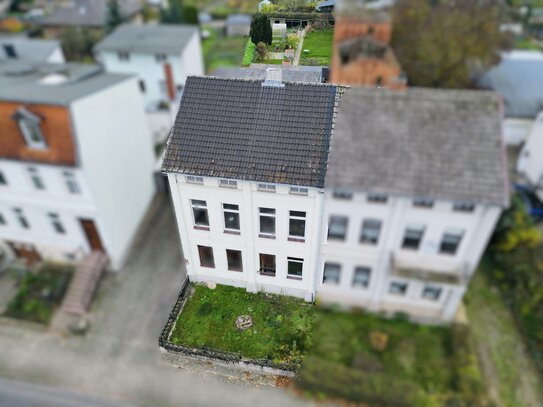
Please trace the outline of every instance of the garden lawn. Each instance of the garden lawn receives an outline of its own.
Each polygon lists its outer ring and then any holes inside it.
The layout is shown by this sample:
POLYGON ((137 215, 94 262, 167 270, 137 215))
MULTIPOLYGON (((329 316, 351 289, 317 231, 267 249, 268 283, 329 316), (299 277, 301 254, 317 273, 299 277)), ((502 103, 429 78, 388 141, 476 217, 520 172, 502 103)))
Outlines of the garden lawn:
POLYGON ((301 363, 304 350, 308 347, 311 341, 311 328, 314 311, 314 307, 298 299, 261 293, 255 294, 247 293, 244 289, 219 285, 213 291, 202 285, 193 285, 194 291, 179 316, 170 339, 174 343, 196 348, 204 347, 220 351, 234 352, 251 359, 269 359, 276 363, 301 363), (245 331, 238 330, 235 324, 236 318, 241 315, 250 315, 253 320, 253 326, 245 331))
POLYGON ((6 316, 44 324, 48 324, 55 310, 61 302, 67 289, 73 273, 73 269, 68 266, 53 264, 46 264, 36 273, 29 273, 22 278, 15 296, 9 303, 5 312, 6 316))
POLYGON ((392 406, 421 406, 464 405, 479 405, 485 394, 476 356, 467 327, 456 326, 451 328, 416 325, 401 319, 384 319, 376 315, 319 310, 316 316, 313 331, 313 346, 306 355, 296 384, 303 389, 322 397, 339 397, 353 402, 392 406), (459 404, 463 402, 474 404, 459 404))
POLYGON ((321 66, 330 64, 332 55, 333 29, 328 29, 319 31, 315 30, 305 35, 305 37, 302 46, 302 51, 300 65, 314 65, 321 66), (309 52, 305 54, 304 50, 309 50, 309 52))
POLYGON ((245 38, 240 36, 238 37, 227 37, 220 35, 215 29, 207 29, 210 33, 210 37, 203 41, 203 49, 206 72, 210 72, 219 67, 240 67, 242 60, 242 55, 244 51, 245 38))

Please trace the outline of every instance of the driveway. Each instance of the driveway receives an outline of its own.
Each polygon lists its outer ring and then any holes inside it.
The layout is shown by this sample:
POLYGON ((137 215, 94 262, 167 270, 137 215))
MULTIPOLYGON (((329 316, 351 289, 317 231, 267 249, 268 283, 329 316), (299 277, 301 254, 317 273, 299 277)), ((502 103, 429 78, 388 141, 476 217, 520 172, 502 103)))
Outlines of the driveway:
POLYGON ((118 274, 107 277, 102 285, 91 315, 91 329, 85 337, 65 337, 49 333, 42 333, 11 324, 0 326, 0 376, 38 384, 68 388, 80 393, 147 406, 230 405, 302 405, 303 401, 280 389, 271 388, 259 389, 251 385, 234 382, 233 378, 208 373, 200 367, 193 366, 183 369, 176 369, 163 360, 158 349, 158 337, 173 305, 185 274, 181 259, 175 219, 167 196, 160 196, 154 203, 135 241, 126 265, 118 274))

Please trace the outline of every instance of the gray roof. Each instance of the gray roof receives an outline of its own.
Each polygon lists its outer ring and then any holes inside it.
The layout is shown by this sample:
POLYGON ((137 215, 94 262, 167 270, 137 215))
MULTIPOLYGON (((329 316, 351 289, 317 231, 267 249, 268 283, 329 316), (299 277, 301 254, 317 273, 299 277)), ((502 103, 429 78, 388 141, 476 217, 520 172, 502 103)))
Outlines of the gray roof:
POLYGON ((505 105, 505 114, 509 117, 520 117, 533 119, 539 112, 543 110, 543 53, 539 51, 515 51, 502 54, 502 59, 500 63, 491 69, 481 77, 478 81, 479 86, 495 90, 503 96, 505 105))
POLYGON ((505 155, 501 132, 501 115, 499 98, 493 92, 479 91, 459 91, 413 88, 403 91, 395 91, 370 88, 354 87, 347 90, 342 98, 331 144, 329 162, 326 178, 326 187, 359 190, 370 193, 387 194, 410 197, 419 197, 504 206, 508 205, 508 194, 505 155))
MULTIPOLYGON (((107 18, 107 0, 72 0, 74 2, 61 5, 50 14, 42 18, 39 23, 46 26, 87 26, 100 27, 106 24, 107 18)), ((126 17, 130 17, 143 9, 140 0, 119 0, 119 4, 121 9, 122 14, 126 17)))
POLYGON ((14 101, 24 103, 41 103, 59 105, 67 105, 73 101, 121 82, 132 77, 128 75, 112 74, 103 72, 102 68, 96 65, 84 64, 52 64, 34 63, 10 60, 0 61, 0 100, 7 101, 14 101), (56 84, 52 83, 48 84, 43 83, 44 78, 57 79, 65 76, 65 81, 56 84))
POLYGON ((251 64, 250 68, 239 68, 225 67, 216 69, 213 73, 213 76, 228 79, 243 79, 264 80, 266 76, 266 69, 271 68, 281 68, 283 72, 283 80, 287 82, 319 83, 323 83, 323 78, 322 67, 310 66, 301 66, 283 65, 283 66, 263 64, 251 64))
POLYGON ((0 36, 0 61, 8 58, 3 46, 5 45, 9 45, 13 46, 18 58, 33 62, 45 62, 55 50, 60 49, 60 42, 56 40, 33 39, 22 37, 4 36, 0 36))
POLYGON ((328 149, 339 88, 333 85, 315 84, 284 83, 284 87, 274 86, 264 86, 262 81, 231 79, 222 79, 210 77, 190 77, 186 83, 178 114, 168 142, 162 165, 162 171, 186 174, 316 187, 323 188, 328 149))
POLYGON ((250 25, 252 21, 252 17, 250 15, 240 14, 237 14, 233 15, 229 15, 226 20, 226 24, 229 25, 250 25))
POLYGON ((94 47, 95 51, 128 51, 148 53, 180 54, 194 35, 198 30, 197 26, 185 25, 147 25, 123 24, 115 29, 111 34, 107 36, 94 47))

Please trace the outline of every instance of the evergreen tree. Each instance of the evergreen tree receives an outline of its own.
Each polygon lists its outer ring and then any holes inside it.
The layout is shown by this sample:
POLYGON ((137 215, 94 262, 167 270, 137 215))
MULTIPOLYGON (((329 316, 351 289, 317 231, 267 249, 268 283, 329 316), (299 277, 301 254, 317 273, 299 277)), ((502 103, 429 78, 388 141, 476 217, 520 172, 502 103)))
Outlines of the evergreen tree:
POLYGON ((169 0, 167 9, 161 9, 160 14, 160 19, 161 23, 180 24, 184 22, 184 15, 183 0, 169 0))
POLYGON ((265 15, 259 13, 254 16, 251 24, 250 31, 250 35, 251 41, 255 44, 262 42, 266 44, 271 45, 273 37, 272 29, 270 23, 268 19, 265 15))
POLYGON ((107 12, 107 16, 106 27, 108 32, 113 31, 116 27, 124 22, 124 19, 121 12, 118 0, 108 0, 107 6, 108 8, 107 12))

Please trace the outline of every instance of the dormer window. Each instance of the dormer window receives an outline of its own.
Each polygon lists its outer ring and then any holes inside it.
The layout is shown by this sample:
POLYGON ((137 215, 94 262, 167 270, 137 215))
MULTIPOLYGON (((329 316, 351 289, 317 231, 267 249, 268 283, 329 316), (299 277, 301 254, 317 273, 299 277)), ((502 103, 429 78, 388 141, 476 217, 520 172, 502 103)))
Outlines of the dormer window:
POLYGON ((130 59, 130 54, 128 52, 124 51, 119 51, 117 54, 119 62, 120 61, 129 61, 130 59))
POLYGON ((18 125, 28 147, 35 149, 46 149, 47 145, 40 126, 42 119, 24 108, 19 108, 13 117, 17 121, 18 125))

